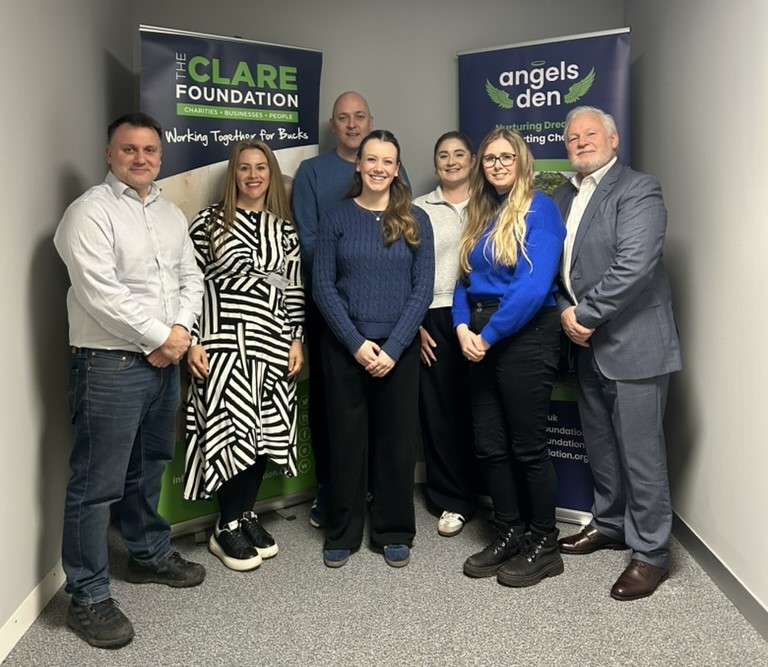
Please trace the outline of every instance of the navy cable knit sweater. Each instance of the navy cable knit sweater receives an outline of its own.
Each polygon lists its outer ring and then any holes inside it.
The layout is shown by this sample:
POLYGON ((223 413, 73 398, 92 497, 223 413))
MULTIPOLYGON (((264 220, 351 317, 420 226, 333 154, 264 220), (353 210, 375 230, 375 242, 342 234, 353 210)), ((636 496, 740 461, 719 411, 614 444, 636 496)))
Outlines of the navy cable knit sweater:
POLYGON ((347 199, 328 211, 321 222, 314 260, 313 275, 313 296, 327 323, 338 339, 353 355, 366 340, 384 341, 381 349, 397 362, 403 351, 413 340, 432 300, 434 273, 434 253, 432 229, 427 215, 416 206, 411 210, 418 223, 420 244, 411 248, 402 237, 388 246, 384 244, 381 226, 372 212, 359 206, 351 199, 347 199))

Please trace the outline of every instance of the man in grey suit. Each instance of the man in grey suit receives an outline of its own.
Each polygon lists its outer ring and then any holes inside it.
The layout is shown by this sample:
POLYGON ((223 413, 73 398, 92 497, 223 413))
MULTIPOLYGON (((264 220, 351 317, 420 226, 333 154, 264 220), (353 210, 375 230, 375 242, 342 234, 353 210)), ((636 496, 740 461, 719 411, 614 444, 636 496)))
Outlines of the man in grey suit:
POLYGON ((558 302, 563 329, 574 346, 579 391, 578 402, 586 448, 594 480, 593 522, 575 535, 560 539, 560 552, 567 554, 588 554, 600 549, 632 549, 631 561, 611 589, 611 596, 619 600, 632 600, 651 595, 668 573, 672 516, 663 428, 663 418, 670 373, 681 369, 681 357, 669 282, 662 260, 667 216, 660 186, 654 177, 637 172, 617 162, 618 133, 613 117, 594 107, 577 107, 566 117, 565 140, 569 158, 578 174, 553 194, 567 225, 558 302))

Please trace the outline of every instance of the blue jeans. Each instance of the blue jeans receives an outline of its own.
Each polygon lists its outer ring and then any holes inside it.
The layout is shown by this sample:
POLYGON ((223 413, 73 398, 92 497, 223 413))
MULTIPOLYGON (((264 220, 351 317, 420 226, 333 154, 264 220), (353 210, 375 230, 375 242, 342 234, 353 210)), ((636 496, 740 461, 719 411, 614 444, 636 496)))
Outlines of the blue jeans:
POLYGON ((176 433, 176 418, 180 400, 179 367, 174 365, 161 369, 153 367, 140 352, 79 349, 74 355, 70 374, 69 403, 76 438, 70 460, 72 473, 67 489, 63 533, 62 560, 67 579, 66 590, 78 604, 94 604, 110 597, 107 534, 112 505, 115 504, 122 537, 132 558, 145 565, 156 564, 171 554, 169 524, 157 511, 162 476, 166 464, 173 456, 176 433))

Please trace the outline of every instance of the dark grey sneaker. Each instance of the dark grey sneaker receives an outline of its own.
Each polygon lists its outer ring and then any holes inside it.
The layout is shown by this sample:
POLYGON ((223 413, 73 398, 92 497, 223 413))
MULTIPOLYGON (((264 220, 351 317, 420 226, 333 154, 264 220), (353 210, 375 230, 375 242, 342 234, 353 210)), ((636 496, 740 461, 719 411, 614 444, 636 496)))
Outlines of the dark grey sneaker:
POLYGON ((206 572, 202 565, 184 559, 177 551, 173 551, 170 556, 154 566, 145 566, 129 558, 126 576, 127 581, 138 584, 149 583, 156 583, 178 588, 198 586, 204 580, 206 572))
POLYGON ((119 648, 129 643, 134 637, 134 629, 130 621, 120 610, 116 600, 111 598, 91 605, 80 605, 71 600, 67 618, 67 624, 92 646, 100 648, 113 649, 119 648))
POLYGON ((268 559, 278 554, 278 546, 273 537, 260 523, 258 519, 258 515, 251 511, 247 511, 239 521, 240 527, 244 534, 257 550, 262 559, 268 559))
POLYGON ((564 567, 557 540, 559 532, 556 528, 554 532, 546 535, 526 536, 521 546, 520 553, 505 563, 499 570, 497 576, 498 582, 504 585, 514 587, 526 587, 536 584, 546 577, 556 576, 564 572, 564 567))
POLYGON ((505 530, 497 528, 497 536, 490 544, 481 551, 469 557, 463 565, 463 570, 466 575, 473 577, 487 577, 495 575, 504 563, 518 554, 523 536, 523 528, 509 528, 505 530))

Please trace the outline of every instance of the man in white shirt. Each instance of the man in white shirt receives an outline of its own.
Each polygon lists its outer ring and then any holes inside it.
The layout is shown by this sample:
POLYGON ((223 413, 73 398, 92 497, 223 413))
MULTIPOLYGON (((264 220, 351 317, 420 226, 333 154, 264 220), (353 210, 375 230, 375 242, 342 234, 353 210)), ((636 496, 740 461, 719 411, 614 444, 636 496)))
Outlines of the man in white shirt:
POLYGON ((157 511, 164 465, 173 457, 180 392, 178 363, 191 343, 189 331, 201 311, 202 277, 196 264, 185 218, 177 206, 162 198, 155 182, 161 166, 161 131, 158 122, 142 113, 122 116, 109 126, 106 159, 111 168, 103 183, 89 189, 66 209, 53 241, 68 270, 71 282, 67 302, 73 359, 70 376, 69 397, 75 440, 70 462, 72 473, 67 490, 61 559, 67 577, 66 590, 72 596, 67 623, 94 647, 117 648, 132 641, 134 628, 111 597, 106 535, 113 505, 130 558, 126 578, 132 583, 158 583, 176 587, 196 586, 206 577, 203 566, 183 559, 170 545, 170 526, 157 511))

